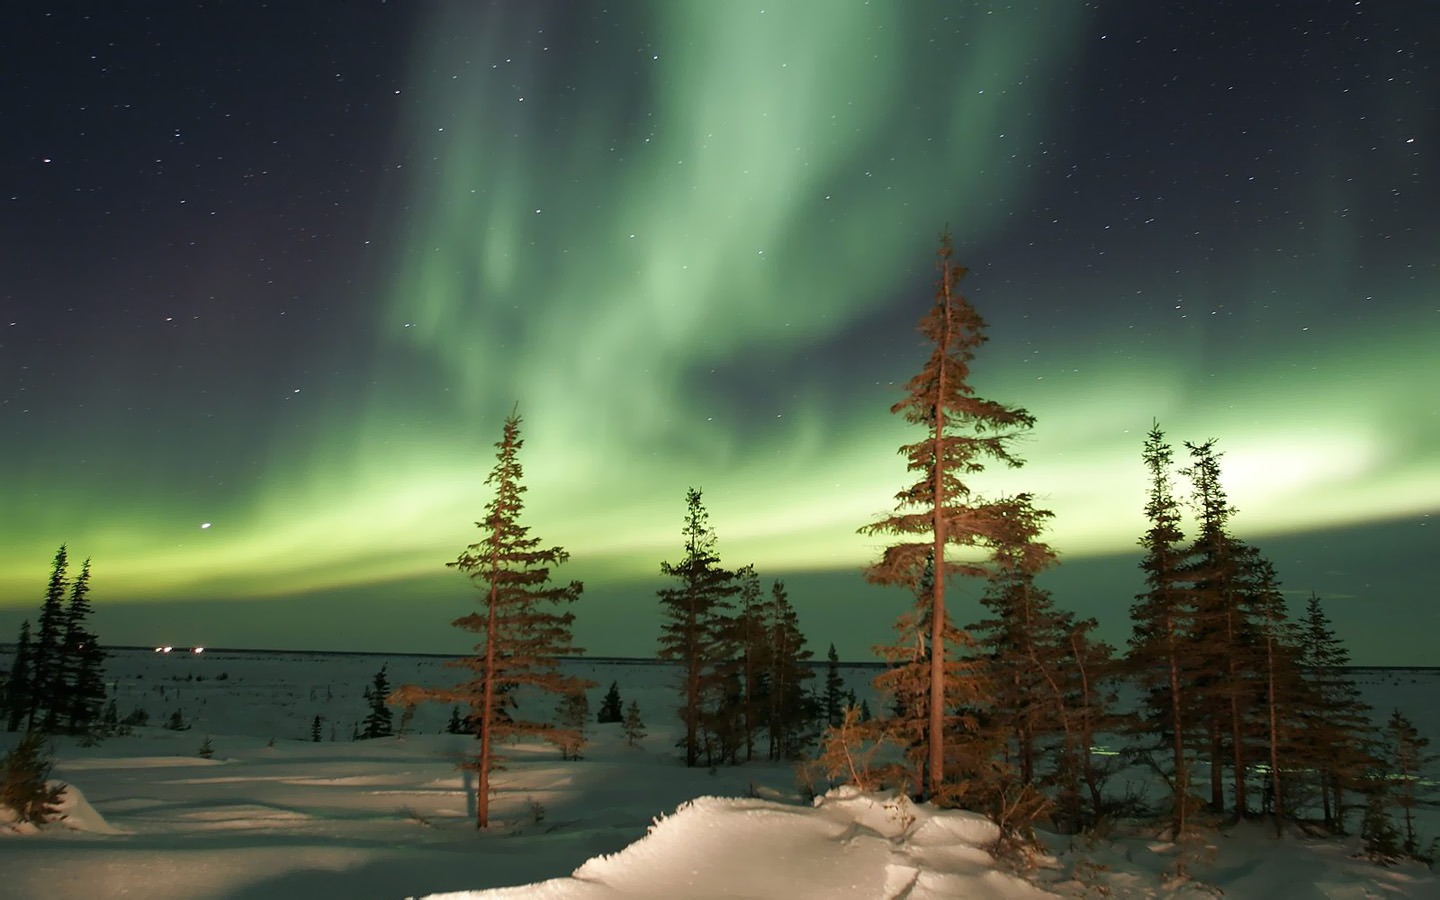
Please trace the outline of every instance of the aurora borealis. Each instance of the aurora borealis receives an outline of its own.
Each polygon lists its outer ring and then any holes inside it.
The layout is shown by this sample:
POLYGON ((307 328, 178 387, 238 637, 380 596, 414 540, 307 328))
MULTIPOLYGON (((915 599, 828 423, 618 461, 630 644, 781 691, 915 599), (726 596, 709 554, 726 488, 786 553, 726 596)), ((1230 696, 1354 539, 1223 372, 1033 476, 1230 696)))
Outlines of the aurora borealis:
POLYGON ((676 557, 685 488, 702 487, 725 561, 786 579, 811 641, 856 658, 881 639, 906 599, 863 585, 858 572, 875 548, 854 531, 891 507, 906 429, 886 411, 924 356, 913 325, 929 304, 936 233, 948 223, 991 338, 975 364, 976 388, 1037 415, 1025 469, 983 477, 985 490, 1033 490, 1054 513, 1055 599, 1123 634, 1144 496, 1139 444, 1155 418, 1175 442, 1218 438, 1237 531, 1270 555, 1293 598, 1319 592, 1359 662, 1435 665, 1433 579, 1440 490, 1440 153, 1439 10, 1408 3, 860 2, 856 0, 366 3, 179 8, 94 3, 10 12, 0 42, 19 77, 8 93, 0 218, 0 641, 38 601, 57 544, 94 559, 98 630, 108 642, 449 651, 465 644, 446 624, 469 608, 468 588, 442 565, 473 539, 502 418, 517 403, 523 417, 529 525, 573 554, 563 577, 585 579, 576 637, 593 653, 652 653, 658 562, 676 557))

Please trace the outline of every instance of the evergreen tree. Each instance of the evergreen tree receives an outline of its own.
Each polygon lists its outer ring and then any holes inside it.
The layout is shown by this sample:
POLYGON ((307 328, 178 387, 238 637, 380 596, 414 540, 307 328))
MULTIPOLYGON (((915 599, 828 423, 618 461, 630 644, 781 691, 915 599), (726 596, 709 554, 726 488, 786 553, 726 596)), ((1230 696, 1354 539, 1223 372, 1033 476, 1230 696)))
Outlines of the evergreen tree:
POLYGON ((622 722, 624 717, 623 705, 618 688, 618 682, 612 681, 611 685, 602 699, 601 705, 597 715, 597 723, 602 724, 622 722))
POLYGON ((844 682, 839 670, 839 658, 835 647, 832 642, 828 647, 823 699, 823 718, 827 727, 838 728, 842 723, 846 707, 844 692, 844 682))
POLYGON ((743 736, 745 762, 752 761, 754 754, 754 737, 760 726, 761 711, 766 701, 764 695, 768 687, 766 676, 771 652, 766 617, 766 606, 759 577, 753 565, 747 565, 737 572, 739 584, 739 611, 734 620, 733 644, 739 651, 740 704, 739 713, 739 729, 743 736))
POLYGON ((1149 492, 1144 514, 1150 525, 1139 542, 1145 551, 1141 564, 1146 588, 1131 609, 1132 630, 1125 669, 1144 692, 1135 728, 1138 733, 1160 737, 1161 744, 1141 749, 1147 754, 1162 753, 1168 758, 1168 766, 1159 769, 1167 779, 1171 794, 1171 835, 1183 852, 1177 862, 1177 875, 1185 876, 1184 848, 1190 833, 1190 769, 1188 753, 1194 728, 1188 716, 1192 659, 1188 640, 1191 613, 1185 572, 1187 556, 1181 545, 1180 510, 1172 488, 1173 452, 1157 422, 1147 434, 1142 456, 1149 478, 1149 492))
POLYGON ((1308 688, 1313 713, 1306 717, 1303 740, 1318 773, 1319 789, 1325 825, 1341 835, 1345 833, 1345 792, 1360 790, 1365 784, 1367 771, 1379 763, 1370 749, 1374 742, 1371 710, 1347 673, 1350 657, 1344 643, 1337 637, 1319 598, 1313 592, 1308 599, 1299 634, 1299 665, 1308 688))
MULTIPOLYGON (((924 368, 907 383, 906 396, 891 409, 926 432, 920 440, 900 448, 917 480, 896 494, 897 512, 862 529, 862 533, 897 537, 865 575, 873 583, 916 588, 929 557, 935 572, 923 619, 930 633, 921 637, 924 662, 928 664, 926 731, 927 765, 922 792, 936 797, 946 777, 945 730, 958 724, 948 713, 958 698, 946 694, 947 681, 952 684, 961 674, 947 665, 946 643, 954 630, 947 613, 945 590, 951 576, 984 577, 989 573, 982 561, 946 557, 948 547, 991 549, 1006 541, 1006 519, 1014 507, 1014 499, 984 501, 963 479, 981 472, 988 461, 1014 467, 1023 463, 1011 447, 1034 423, 1027 411, 979 398, 970 385, 970 362, 985 339, 985 322, 957 289, 966 270, 954 262, 950 235, 945 233, 937 253, 938 280, 934 306, 920 321, 920 330, 932 348, 924 368)), ((909 630, 919 626, 922 619, 910 615, 902 627, 902 644, 910 646, 909 630)))
POLYGON ((1415 825, 1415 810, 1421 799, 1429 790, 1422 781, 1423 774, 1438 758, 1427 752, 1430 740, 1421 736, 1411 721, 1397 707, 1385 725, 1385 762, 1393 789, 1392 802, 1400 809, 1403 826, 1401 850, 1412 858, 1420 858, 1420 844, 1415 825))
POLYGON ((731 600, 736 591, 734 573, 722 568, 716 549, 717 542, 699 491, 693 488, 687 491, 685 523, 682 532, 685 553, 678 563, 661 562, 661 574, 677 580, 678 586, 659 590, 662 619, 658 658, 676 661, 681 665, 680 704, 678 711, 685 728, 680 741, 688 768, 698 764, 704 750, 707 764, 713 764, 714 749, 710 736, 703 731, 709 723, 707 714, 720 707, 724 696, 725 664, 730 658, 727 638, 731 600))
POLYGON ((446 733, 453 734, 459 734, 470 733, 460 715, 459 707, 452 705, 450 716, 445 729, 446 733))
POLYGON ((589 680, 559 674, 557 658, 581 652, 572 644, 573 613, 556 611, 578 599, 584 588, 580 582, 552 586, 550 571, 570 558, 562 547, 546 547, 520 522, 525 489, 518 454, 521 448, 520 417, 512 412, 505 422, 494 467, 487 480, 496 493, 486 507, 486 518, 477 524, 483 535, 449 565, 466 574, 478 590, 481 609, 454 621, 454 626, 481 636, 473 655, 446 664, 470 671, 470 680, 451 688, 403 687, 394 693, 398 703, 428 700, 467 705, 479 744, 478 755, 463 765, 477 774, 476 828, 488 826, 492 772, 501 759, 496 747, 521 737, 536 736, 558 746, 573 737, 566 729, 508 714, 511 688, 518 686, 562 696, 594 686, 589 680))
POLYGON ((583 689, 562 696, 558 701, 556 709, 557 725, 565 736, 558 744, 562 754, 562 760, 579 760, 588 741, 585 733, 589 718, 589 704, 587 692, 583 689))
POLYGON ((1401 854, 1399 833, 1390 815, 1388 790, 1383 782, 1377 780, 1366 788, 1366 802, 1361 827, 1361 836, 1366 855, 1371 859, 1382 864, 1388 864, 1397 860, 1401 854))
POLYGON ((383 665, 374 675, 371 686, 365 689, 364 694, 369 710, 363 721, 359 735, 360 739, 372 739, 391 736, 393 732, 392 725, 392 714, 388 704, 390 693, 387 671, 388 663, 383 665))
POLYGON ((628 746, 635 747, 639 746, 639 742, 646 736, 646 732, 637 701, 632 699, 627 707, 623 723, 623 732, 628 746))
POLYGON ((59 712, 64 704, 64 641, 65 613, 64 602, 66 593, 68 557, 66 547, 62 544, 56 553, 31 650, 30 666, 32 687, 27 717, 27 729, 35 729, 38 719, 44 731, 54 730, 59 712))
POLYGON ((30 624, 26 619, 22 623, 17 641, 16 650, 4 697, 4 706, 8 731, 13 732, 17 730, 32 708, 33 678, 31 666, 32 646, 30 624))
POLYGON ((799 627, 798 620, 782 581, 777 580, 772 583, 771 597, 766 614, 766 623, 769 636, 768 670, 765 677, 767 706, 766 727, 768 738, 768 757, 773 761, 797 758, 809 740, 807 723, 814 717, 805 684, 815 676, 808 664, 813 656, 799 627))
POLYGON ((1258 555, 1248 563, 1255 576, 1253 594, 1247 603, 1254 613, 1262 649, 1264 689, 1264 744, 1268 752, 1268 782, 1265 789, 1267 811, 1271 813, 1277 838, 1283 836, 1283 824, 1296 791, 1289 783, 1290 772, 1298 771, 1306 761, 1305 722, 1310 693, 1303 682, 1298 662, 1298 632, 1290 618, 1271 562, 1258 555))
POLYGON ((1193 612, 1190 651, 1194 659, 1192 690, 1208 741, 1212 811, 1219 813, 1225 810, 1224 773, 1228 765, 1231 776, 1235 818, 1243 818, 1248 812, 1246 769, 1256 760, 1253 741, 1247 736, 1247 720, 1254 712, 1262 664, 1251 616, 1245 604, 1252 586, 1246 582, 1253 551, 1234 538, 1228 524, 1234 513, 1221 482, 1219 454, 1211 440, 1200 444, 1185 442, 1193 464, 1183 472, 1193 481, 1193 503, 1197 517, 1197 534, 1189 552, 1190 562, 1187 568, 1193 612))
POLYGON ((321 742, 322 738, 322 733, 323 716, 318 714, 313 717, 311 731, 311 742, 321 742))
POLYGON ((997 564, 980 602, 993 616, 968 627, 989 664, 994 687, 989 704, 988 726, 999 730, 1012 749, 1021 784, 1038 784, 1037 757, 1042 745, 1064 728, 1066 695, 1059 682, 1073 617, 1054 608, 1049 592, 1038 587, 1033 580, 1039 569, 1053 563, 1054 553, 1036 541, 1042 524, 1052 514, 1034 509, 1025 513, 1027 538, 997 552, 997 564))
POLYGON ((86 734, 91 732, 104 706, 106 692, 103 666, 106 656, 89 626, 91 606, 88 600, 91 563, 87 558, 71 587, 70 597, 66 608, 63 645, 64 669, 66 680, 64 691, 68 729, 73 733, 86 734))

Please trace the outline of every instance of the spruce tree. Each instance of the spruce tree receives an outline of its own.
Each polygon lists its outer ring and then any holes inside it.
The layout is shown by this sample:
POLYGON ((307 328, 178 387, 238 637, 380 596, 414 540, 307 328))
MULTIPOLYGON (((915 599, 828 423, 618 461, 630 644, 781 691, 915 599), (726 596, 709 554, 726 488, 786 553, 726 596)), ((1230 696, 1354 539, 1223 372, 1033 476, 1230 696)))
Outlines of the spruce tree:
POLYGON ((1049 592, 1035 584, 1035 574, 1054 562, 1054 554, 1037 539, 1049 512, 1041 510, 1025 510, 1022 526, 1024 538, 996 553, 997 563, 980 602, 993 616, 968 626, 979 648, 989 663, 994 690, 989 703, 988 726, 1002 731, 1001 739, 1010 744, 1021 784, 1038 785, 1037 757, 1043 746, 1067 726, 1065 692, 1060 682, 1073 617, 1055 608, 1049 592))
POLYGON ((835 647, 832 642, 828 648, 826 657, 827 661, 824 682, 823 707, 823 716, 825 727, 836 728, 842 724, 846 706, 844 702, 844 682, 839 670, 839 658, 835 647))
POLYGON ((711 721, 709 715, 723 703, 726 665, 730 658, 728 641, 730 605, 736 590, 734 573, 722 568, 717 553, 717 541, 699 490, 692 488, 687 491, 685 520, 683 528, 684 554, 678 563, 661 562, 661 574, 676 580, 678 585, 658 591, 662 615, 658 658, 678 662, 681 667, 680 701, 679 713, 685 728, 678 745, 683 749, 686 767, 697 766, 704 751, 707 765, 714 763, 713 736, 704 732, 711 721))
POLYGON ((1194 484, 1192 501, 1197 517, 1197 535, 1190 549, 1187 576, 1191 584, 1193 613, 1190 651, 1195 661, 1192 689, 1208 740, 1212 810, 1218 814, 1225 811, 1224 772, 1229 766, 1236 819, 1248 814, 1246 770, 1256 760, 1252 741, 1247 739, 1247 719, 1254 713, 1261 663, 1252 619, 1245 603, 1250 590, 1248 561, 1253 551, 1233 537, 1228 524, 1234 513, 1221 482, 1220 457, 1213 440, 1198 444, 1185 442, 1193 464, 1184 471, 1194 484))
POLYGON ((91 563, 87 558, 71 587, 70 597, 66 608, 63 645, 65 684, 64 690, 67 726, 72 733, 87 734, 91 732, 104 706, 105 698, 104 660, 106 656, 90 626, 91 606, 88 599, 91 563))
POLYGON ((60 710, 64 704, 64 641, 65 613, 64 602, 66 593, 68 557, 65 545, 61 545, 55 556, 52 571, 43 602, 31 650, 30 668, 32 689, 27 714, 27 729, 34 729, 38 722, 43 730, 50 731, 55 728, 60 710))
POLYGON ((807 723, 814 717, 805 684, 815 676, 808 664, 813 656, 799 627, 797 614, 789 602, 783 581, 777 580, 772 583, 771 597, 765 614, 770 648, 766 678, 768 757, 773 761, 797 758, 808 741, 807 723))
POLYGON ((771 650, 766 622, 766 606, 759 577, 753 565, 747 565, 737 572, 739 608, 734 619, 732 645, 738 649, 741 700, 739 712, 739 727, 743 737, 745 762, 751 761, 754 756, 754 739, 760 725, 761 711, 765 703, 765 693, 768 688, 766 675, 771 650))
MULTIPOLYGON (((930 558, 936 573, 923 611, 929 634, 919 635, 928 669, 928 695, 925 740, 928 752, 923 794, 936 797, 946 777, 945 731, 957 722, 947 714, 957 698, 946 695, 946 685, 959 674, 947 668, 946 644, 954 630, 946 606, 946 588, 952 576, 984 578, 989 572, 983 561, 946 556, 950 547, 991 549, 1007 541, 1007 518, 1014 508, 1014 499, 985 500, 964 480, 983 471, 988 461, 1015 468, 1023 463, 1011 448, 1035 421, 1027 411, 977 397, 970 383, 970 363, 985 337, 985 322, 957 289, 966 269, 953 261, 953 248, 948 232, 942 235, 937 255, 938 278, 934 303, 918 326, 932 349, 926 364, 906 385, 906 396, 891 409, 924 430, 923 438, 899 448, 916 480, 896 493, 896 512, 860 530, 866 534, 891 536, 901 539, 883 550, 881 557, 865 574, 872 583, 904 586, 914 591, 930 558)), ((909 615, 905 629, 917 627, 921 619, 909 615)))
POLYGON ((388 663, 383 665, 373 676, 372 684, 364 690, 364 697, 369 708, 362 725, 359 735, 360 739, 372 739, 391 736, 393 732, 392 725, 392 714, 388 704, 391 693, 387 673, 388 663))
POLYGON ((481 609, 454 621, 452 625, 480 636, 473 655, 446 663, 469 671, 471 677, 462 684, 447 688, 404 687, 395 692, 396 702, 435 701, 466 705, 479 743, 478 755, 462 764, 477 775, 476 828, 488 827, 492 772, 501 760, 497 747, 522 737, 538 737, 558 746, 573 736, 550 723, 512 716, 506 707, 513 707, 512 689, 519 686, 561 696, 594 686, 590 681, 560 674, 557 659, 581 652, 572 639, 573 613, 557 611, 578 599, 584 588, 578 580, 562 586, 551 584, 551 570, 567 561, 570 555, 560 546, 546 547, 521 522, 525 487, 522 483, 520 417, 514 412, 505 421, 495 465, 486 481, 495 490, 483 521, 477 522, 482 538, 469 546, 449 566, 465 573, 476 587, 481 609))
POLYGON ((1319 598, 1312 592, 1307 601, 1299 635, 1299 666, 1309 691, 1312 714, 1307 717, 1304 744, 1309 749, 1318 777, 1325 826, 1340 834, 1345 834, 1345 792, 1361 790, 1366 784, 1366 772, 1378 764, 1372 749, 1375 742, 1371 708, 1364 701, 1347 671, 1350 661, 1348 650, 1336 634, 1319 598))
POLYGON ((589 718, 589 704, 587 692, 582 689, 562 696, 556 705, 556 724, 564 736, 558 743, 562 756, 562 760, 579 760, 588 741, 585 733, 589 718))
POLYGON ((16 650, 5 692, 4 701, 7 730, 11 732, 17 731, 21 723, 30 712, 33 692, 33 673, 31 662, 33 651, 29 619, 22 622, 16 645, 16 650))
POLYGON ((622 700, 618 688, 618 682, 613 681, 603 698, 597 716, 598 724, 617 723, 623 721, 624 715, 622 700))
POLYGON ((1421 780, 1424 774, 1438 758, 1428 752, 1429 739, 1421 736, 1409 718, 1396 708, 1384 728, 1385 748, 1384 759, 1393 791, 1391 797, 1393 804, 1400 809, 1403 826, 1400 848, 1404 854, 1413 858, 1420 858, 1420 844, 1415 823, 1415 811, 1421 799, 1432 790, 1421 780))
POLYGON ((646 732, 637 701, 632 699, 627 707, 622 726, 627 745, 633 747, 638 747, 640 742, 646 736, 646 732))
POLYGON ((312 718, 311 735, 311 742, 321 742, 322 738, 322 730, 323 716, 317 714, 312 718))
POLYGON ((1171 795, 1171 834, 1182 853, 1177 862, 1177 875, 1185 876, 1184 846, 1190 833, 1190 769, 1188 753, 1194 729, 1189 717, 1192 668, 1189 639, 1191 614, 1179 504, 1173 492, 1173 452, 1157 422, 1153 424, 1144 444, 1142 458, 1149 477, 1149 490, 1144 512, 1150 525, 1139 541, 1145 552, 1141 564, 1146 586, 1131 609, 1132 631, 1125 663, 1127 671, 1143 692, 1135 728, 1138 734, 1162 738, 1158 745, 1144 747, 1141 752, 1162 754, 1168 758, 1168 766, 1160 769, 1167 779, 1171 795))

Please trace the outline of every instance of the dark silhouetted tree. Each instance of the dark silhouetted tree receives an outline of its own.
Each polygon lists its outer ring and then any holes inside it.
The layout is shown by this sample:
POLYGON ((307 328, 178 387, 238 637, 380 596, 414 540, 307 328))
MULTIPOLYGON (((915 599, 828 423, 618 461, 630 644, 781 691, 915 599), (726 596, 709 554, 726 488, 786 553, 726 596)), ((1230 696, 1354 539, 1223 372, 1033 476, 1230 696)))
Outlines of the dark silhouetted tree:
POLYGON ((1149 477, 1149 490, 1144 512, 1149 526, 1139 542, 1145 551, 1141 564, 1146 587, 1131 608, 1132 633, 1124 668, 1143 692, 1134 730, 1143 735, 1159 739, 1158 744, 1141 748, 1146 754, 1164 754, 1169 766, 1155 766, 1167 779, 1171 796, 1171 834, 1182 852, 1177 859, 1176 874, 1186 876, 1185 848, 1191 834, 1189 750, 1195 726, 1189 721, 1191 668, 1193 664, 1189 643, 1191 616, 1180 510, 1173 489, 1173 452, 1158 424, 1152 424, 1141 455, 1149 477))
POLYGON ((387 674, 388 662, 379 669, 373 677, 371 685, 366 688, 363 695, 368 707, 368 711, 362 723, 359 735, 360 739, 373 739, 392 736, 393 730, 393 717, 388 704, 391 691, 387 674))
POLYGON ((691 487, 687 493, 685 522, 683 528, 684 554, 678 563, 661 562, 661 574, 676 580, 677 586, 659 590, 662 618, 658 655, 661 659, 677 661, 681 666, 680 705, 677 711, 685 727, 678 744, 683 749, 686 766, 697 766, 704 751, 707 764, 713 764, 715 749, 710 735, 703 733, 708 724, 707 715, 724 704, 726 686, 725 669, 730 660, 728 643, 730 603, 736 591, 735 574, 721 567, 717 551, 717 542, 699 491, 691 487))
POLYGON ((89 600, 91 561, 86 559, 70 590, 70 597, 66 608, 63 647, 65 684, 63 691, 67 729, 74 733, 89 734, 94 730, 105 702, 106 693, 104 673, 105 654, 90 626, 91 607, 89 600))
POLYGON ((771 760, 794 759, 800 756, 809 740, 809 723, 814 717, 813 705, 805 684, 815 676, 808 664, 813 656, 799 627, 798 620, 782 581, 776 580, 772 585, 771 597, 766 614, 770 650, 767 657, 768 669, 766 676, 768 755, 771 760))
POLYGON ((838 653, 833 643, 828 646, 823 690, 823 719, 826 727, 837 728, 842 724, 846 709, 844 680, 840 673, 838 653))
POLYGON ((11 809, 20 821, 39 826, 57 817, 62 786, 48 784, 48 778, 54 762, 52 753, 48 750, 40 733, 32 730, 27 732, 19 741, 0 761, 0 804, 11 809))
POLYGON ((1305 614, 1300 624, 1299 659, 1302 675, 1310 691, 1313 714, 1307 717, 1303 741, 1310 750, 1316 771, 1325 825, 1341 835, 1345 833, 1345 793, 1365 788, 1367 772, 1378 764, 1373 749, 1375 739, 1371 708, 1364 701, 1347 671, 1350 661, 1348 650, 1336 634, 1319 598, 1312 592, 1307 601, 1305 614))
POLYGON ((32 687, 26 727, 33 730, 38 725, 45 731, 53 731, 65 702, 64 681, 64 649, 65 611, 64 602, 66 594, 68 557, 66 548, 63 544, 57 551, 38 620, 31 651, 30 667, 32 687))
POLYGON ((611 685, 604 696, 597 714, 597 723, 602 724, 622 722, 624 717, 623 705, 617 682, 612 681, 611 685))
POLYGON ((11 732, 16 731, 29 714, 32 707, 33 679, 31 660, 33 651, 29 620, 24 620, 21 626, 17 641, 15 654, 5 691, 4 702, 6 714, 7 730, 11 732))

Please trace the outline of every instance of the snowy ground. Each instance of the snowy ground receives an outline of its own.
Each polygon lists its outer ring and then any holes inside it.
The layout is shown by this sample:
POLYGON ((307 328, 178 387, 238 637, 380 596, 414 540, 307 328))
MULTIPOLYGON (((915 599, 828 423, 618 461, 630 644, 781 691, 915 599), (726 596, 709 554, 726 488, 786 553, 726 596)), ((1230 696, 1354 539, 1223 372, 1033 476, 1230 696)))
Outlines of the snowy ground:
MULTIPOLYGON (((612 680, 626 702, 637 700, 652 734, 640 749, 626 747, 616 725, 596 727, 585 760, 564 763, 547 747, 517 747, 498 784, 495 830, 479 835, 472 829, 473 797, 453 764, 469 740, 439 733, 449 710, 422 707, 407 737, 353 742, 348 735, 366 710, 361 692, 385 661, 392 682, 443 683, 450 675, 432 658, 249 653, 159 654, 119 651, 108 666, 122 715, 143 706, 154 725, 88 749, 60 741, 55 777, 68 783, 66 821, 37 833, 0 835, 0 898, 395 898, 454 892, 464 896, 563 898, 674 897, 907 898, 1076 896, 1165 897, 1313 898, 1440 897, 1440 878, 1417 866, 1382 868, 1352 859, 1355 844, 1292 838, 1277 842, 1259 827, 1247 826, 1211 836, 1211 860, 1196 873, 1209 887, 1168 885, 1166 847, 1142 834, 1125 834, 1095 846, 1069 847, 1061 839, 1024 879, 997 866, 984 850, 992 828, 976 816, 914 807, 891 798, 833 794, 814 807, 799 803, 793 767, 768 765, 689 771, 675 762, 671 670, 644 663, 577 661, 573 670, 600 683, 591 693, 592 710, 612 680), (181 733, 157 727, 177 709, 192 728, 181 733), (321 743, 310 741, 314 716, 324 716, 321 743), (216 754, 207 761, 196 754, 207 735, 216 754)), ((1440 748, 1440 671, 1362 672, 1359 682, 1381 714, 1399 705, 1440 748)), ((846 670, 858 694, 867 696, 870 671, 846 670)), ((1426 812, 1425 839, 1440 832, 1440 816, 1426 812)))

